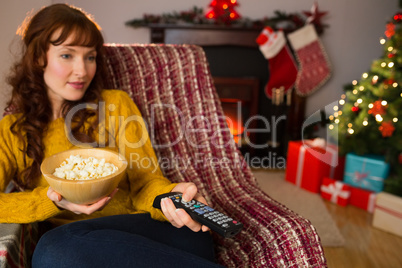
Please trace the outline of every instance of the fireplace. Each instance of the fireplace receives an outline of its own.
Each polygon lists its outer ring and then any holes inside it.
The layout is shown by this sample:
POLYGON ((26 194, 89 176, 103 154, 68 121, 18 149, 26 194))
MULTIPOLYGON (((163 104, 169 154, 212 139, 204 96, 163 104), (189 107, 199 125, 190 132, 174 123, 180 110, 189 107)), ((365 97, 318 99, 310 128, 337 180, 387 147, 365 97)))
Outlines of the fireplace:
POLYGON ((258 103, 259 79, 252 77, 220 77, 214 76, 214 82, 218 95, 219 95, 229 128, 235 140, 239 147, 244 147, 249 143, 256 144, 256 136, 254 132, 247 131, 250 129, 256 129, 256 121, 252 120, 258 113, 258 103))
POLYGON ((276 104, 266 97, 264 88, 269 78, 268 62, 262 55, 255 41, 262 29, 207 25, 197 25, 187 26, 150 24, 151 38, 151 43, 194 44, 202 46, 206 55, 218 94, 220 98, 225 115, 229 120, 228 124, 237 143, 243 153, 249 153, 253 156, 263 157, 271 152, 275 152, 278 156, 286 154, 287 141, 301 138, 301 127, 304 119, 305 99, 294 94, 286 96, 283 102, 276 104))

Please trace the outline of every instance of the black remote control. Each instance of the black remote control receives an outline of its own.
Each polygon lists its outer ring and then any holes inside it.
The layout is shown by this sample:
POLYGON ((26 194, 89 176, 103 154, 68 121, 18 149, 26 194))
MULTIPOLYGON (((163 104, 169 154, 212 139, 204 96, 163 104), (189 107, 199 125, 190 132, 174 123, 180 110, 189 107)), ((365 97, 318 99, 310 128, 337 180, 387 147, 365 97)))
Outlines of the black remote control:
POLYGON ((153 207, 161 209, 160 203, 163 198, 171 198, 177 209, 178 208, 183 208, 194 220, 208 227, 212 230, 216 232, 224 237, 232 237, 239 233, 243 226, 243 224, 234 220, 228 216, 196 200, 192 200, 188 202, 184 202, 182 199, 182 193, 176 192, 172 192, 160 195, 159 195, 154 199, 153 207))

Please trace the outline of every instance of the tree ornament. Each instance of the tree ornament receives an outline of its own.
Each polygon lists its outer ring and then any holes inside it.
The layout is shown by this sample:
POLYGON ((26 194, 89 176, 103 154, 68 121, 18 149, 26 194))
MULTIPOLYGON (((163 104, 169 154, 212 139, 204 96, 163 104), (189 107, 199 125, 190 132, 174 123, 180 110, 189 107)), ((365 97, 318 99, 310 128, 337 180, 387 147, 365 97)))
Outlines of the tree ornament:
POLYGON ((396 13, 393 17, 394 21, 399 22, 402 20, 402 13, 400 12, 396 13))
POLYGON ((395 57, 395 54, 393 53, 389 53, 388 56, 389 59, 391 59, 395 57))
POLYGON ((360 109, 358 108, 360 107, 354 106, 351 108, 352 112, 357 113, 358 113, 360 109))
POLYGON ((373 107, 368 111, 368 113, 374 115, 374 116, 379 114, 380 115, 384 115, 386 112, 386 106, 382 105, 382 100, 378 100, 373 103, 373 107))
POLYGON ((389 79, 385 79, 383 83, 386 85, 390 86, 391 85, 396 82, 395 81, 395 80, 391 78, 389 79))
POLYGON ((395 128, 392 123, 392 122, 388 121, 390 122, 382 122, 381 126, 379 127, 379 131, 380 131, 383 137, 391 137, 395 129, 395 128))
POLYGON ((386 29, 385 34, 387 38, 391 38, 395 33, 395 24, 391 22, 386 25, 386 29))

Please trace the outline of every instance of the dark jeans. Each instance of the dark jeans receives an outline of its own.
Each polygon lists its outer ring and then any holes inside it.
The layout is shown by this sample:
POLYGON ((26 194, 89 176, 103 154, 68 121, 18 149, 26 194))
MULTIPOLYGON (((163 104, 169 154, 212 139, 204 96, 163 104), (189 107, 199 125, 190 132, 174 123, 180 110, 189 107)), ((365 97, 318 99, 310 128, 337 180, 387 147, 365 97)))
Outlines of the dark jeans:
POLYGON ((35 250, 32 263, 34 267, 123 267, 222 267, 214 262, 214 255, 213 242, 209 233, 195 232, 185 227, 179 229, 166 222, 161 222, 151 219, 148 214, 136 214, 132 215, 120 215, 75 222, 58 227, 47 232, 41 237, 35 250))

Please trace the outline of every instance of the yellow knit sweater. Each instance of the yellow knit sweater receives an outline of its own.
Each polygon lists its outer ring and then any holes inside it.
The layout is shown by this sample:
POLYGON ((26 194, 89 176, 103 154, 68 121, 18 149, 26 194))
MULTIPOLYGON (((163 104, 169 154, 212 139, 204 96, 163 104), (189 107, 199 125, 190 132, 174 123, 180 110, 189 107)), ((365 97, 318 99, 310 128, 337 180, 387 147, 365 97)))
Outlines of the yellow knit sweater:
MULTIPOLYGON (((63 224, 72 221, 112 215, 149 212, 154 219, 161 220, 165 219, 160 210, 152 208, 152 202, 156 195, 163 193, 170 192, 175 186, 163 176, 159 168, 157 160, 139 110, 129 96, 121 90, 104 90, 103 95, 104 102, 98 105, 99 109, 105 111, 104 117, 101 112, 100 120, 104 119, 105 133, 110 133, 105 138, 109 141, 110 149, 118 150, 125 155, 128 162, 127 175, 119 185, 119 190, 108 205, 102 210, 89 215, 77 215, 69 211, 61 210, 47 197, 48 184, 42 175, 36 182, 34 189, 16 193, 4 193, 6 187, 10 181, 24 169, 23 153, 21 151, 22 145, 16 136, 11 133, 10 127, 21 114, 7 115, 0 122, 0 223, 27 223, 47 220, 57 225, 63 224)), ((77 147, 70 142, 66 134, 65 121, 62 117, 50 123, 44 135, 45 158, 59 152, 77 147)), ((102 146, 104 138, 102 130, 97 135, 97 142, 102 146)), ((27 165, 32 164, 32 159, 27 158, 27 165)))

